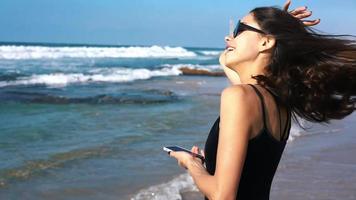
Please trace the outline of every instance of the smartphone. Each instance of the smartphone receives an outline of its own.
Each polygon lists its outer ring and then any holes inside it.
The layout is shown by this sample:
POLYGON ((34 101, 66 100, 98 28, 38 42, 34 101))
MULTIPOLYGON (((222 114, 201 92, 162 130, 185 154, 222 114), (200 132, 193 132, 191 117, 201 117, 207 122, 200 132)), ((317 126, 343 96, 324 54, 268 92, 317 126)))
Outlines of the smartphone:
POLYGON ((204 157, 202 155, 198 154, 195 153, 189 150, 179 146, 174 145, 176 146, 167 146, 163 147, 163 150, 167 151, 165 152, 176 151, 184 151, 188 153, 192 154, 197 157, 201 159, 203 161, 205 161, 204 157))

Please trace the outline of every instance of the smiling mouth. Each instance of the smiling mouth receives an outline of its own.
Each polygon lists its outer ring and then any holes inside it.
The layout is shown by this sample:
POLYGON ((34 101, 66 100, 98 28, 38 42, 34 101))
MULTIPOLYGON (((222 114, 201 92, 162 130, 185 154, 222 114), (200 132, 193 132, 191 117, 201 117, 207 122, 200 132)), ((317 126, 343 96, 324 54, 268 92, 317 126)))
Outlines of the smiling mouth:
POLYGON ((226 50, 228 51, 232 51, 236 48, 231 47, 227 47, 226 50))

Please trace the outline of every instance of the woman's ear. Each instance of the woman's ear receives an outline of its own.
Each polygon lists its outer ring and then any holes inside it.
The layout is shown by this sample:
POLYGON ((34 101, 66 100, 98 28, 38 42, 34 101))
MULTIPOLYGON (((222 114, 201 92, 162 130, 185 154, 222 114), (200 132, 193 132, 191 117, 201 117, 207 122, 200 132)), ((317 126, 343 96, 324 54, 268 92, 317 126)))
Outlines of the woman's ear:
POLYGON ((275 45, 276 41, 274 37, 273 36, 265 35, 267 36, 263 36, 261 39, 259 47, 259 51, 262 52, 269 51, 267 50, 273 49, 273 48, 275 45))

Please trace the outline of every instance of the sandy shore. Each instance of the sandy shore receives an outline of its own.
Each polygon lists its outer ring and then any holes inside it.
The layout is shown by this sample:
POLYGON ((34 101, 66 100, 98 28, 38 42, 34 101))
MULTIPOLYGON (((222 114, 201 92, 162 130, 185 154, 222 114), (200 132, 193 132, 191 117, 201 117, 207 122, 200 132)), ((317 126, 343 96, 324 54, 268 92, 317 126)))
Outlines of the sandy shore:
POLYGON ((203 200, 204 198, 204 196, 199 192, 191 191, 187 191, 185 192, 181 192, 182 199, 185 200, 203 200))
MULTIPOLYGON (((288 143, 275 176, 272 186, 270 199, 277 200, 298 200, 303 199, 330 200, 335 199, 352 200, 356 199, 356 129, 356 113, 341 121, 337 121, 328 128, 324 128, 324 131, 317 132, 309 135, 299 137, 291 143, 288 143), (330 131, 325 133, 328 129, 330 131)), ((199 192, 182 192, 183 200, 201 200, 204 198, 199 192)))

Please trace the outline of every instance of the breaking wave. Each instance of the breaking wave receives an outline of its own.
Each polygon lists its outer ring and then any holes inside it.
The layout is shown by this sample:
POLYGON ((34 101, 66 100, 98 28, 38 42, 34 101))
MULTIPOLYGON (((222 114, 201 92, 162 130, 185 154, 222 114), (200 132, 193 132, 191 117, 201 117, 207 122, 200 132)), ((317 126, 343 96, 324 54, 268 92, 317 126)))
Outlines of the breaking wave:
POLYGON ((9 45, 2 45, 0 48, 0 59, 45 59, 72 58, 139 58, 160 57, 164 58, 171 57, 175 58, 184 57, 195 57, 197 54, 182 47, 157 46, 157 45, 146 47, 135 46, 125 47, 101 47, 83 46, 57 47, 41 46, 9 45))

